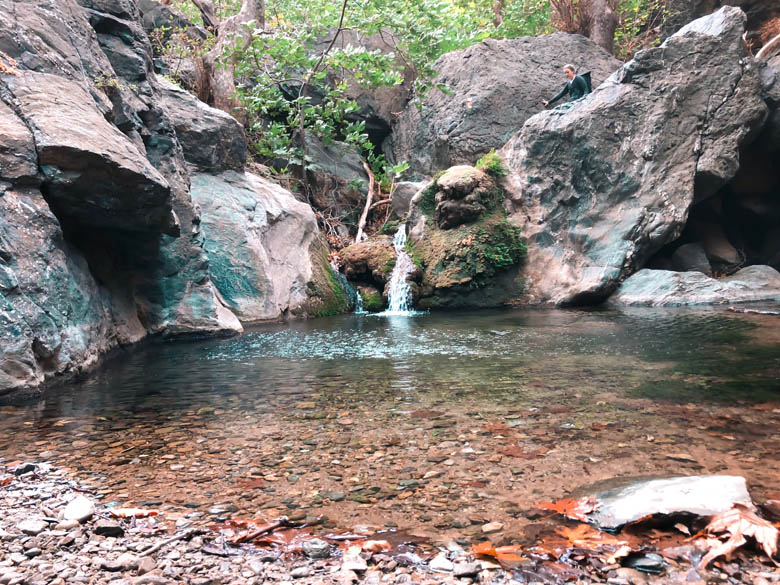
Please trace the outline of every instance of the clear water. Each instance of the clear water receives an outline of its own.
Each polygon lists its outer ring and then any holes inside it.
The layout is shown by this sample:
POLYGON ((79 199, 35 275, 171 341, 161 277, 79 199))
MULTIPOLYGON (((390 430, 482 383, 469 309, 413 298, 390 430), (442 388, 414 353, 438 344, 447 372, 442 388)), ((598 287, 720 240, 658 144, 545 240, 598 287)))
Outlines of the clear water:
POLYGON ((562 495, 584 483, 626 475, 721 472, 745 475, 756 497, 777 490, 780 470, 780 322, 774 317, 749 317, 727 313, 645 309, 620 312, 567 310, 434 314, 377 318, 354 315, 259 327, 233 339, 152 344, 113 359, 82 381, 48 391, 40 402, 0 409, 0 460, 47 460, 99 481, 106 498, 133 506, 152 499, 183 513, 218 503, 232 503, 241 515, 287 513, 292 509, 325 514, 341 525, 394 523, 454 537, 463 531, 441 526, 453 515, 506 523, 507 531, 523 525, 516 508, 562 495), (264 477, 268 488, 249 492, 240 486, 253 477, 264 477), (339 503, 322 498, 323 490, 341 490, 349 496, 339 503), (398 482, 410 478, 422 481, 407 497, 398 482), (421 480, 431 470, 442 471, 439 477, 421 480))

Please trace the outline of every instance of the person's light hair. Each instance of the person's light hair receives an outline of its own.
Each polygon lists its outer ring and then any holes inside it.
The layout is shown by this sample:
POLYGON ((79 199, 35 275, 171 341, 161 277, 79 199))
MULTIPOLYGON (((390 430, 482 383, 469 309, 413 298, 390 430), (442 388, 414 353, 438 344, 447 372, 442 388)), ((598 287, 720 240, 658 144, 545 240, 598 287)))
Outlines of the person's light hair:
POLYGON ((565 70, 570 70, 574 73, 576 74, 576 67, 572 64, 567 64, 562 68, 565 70))

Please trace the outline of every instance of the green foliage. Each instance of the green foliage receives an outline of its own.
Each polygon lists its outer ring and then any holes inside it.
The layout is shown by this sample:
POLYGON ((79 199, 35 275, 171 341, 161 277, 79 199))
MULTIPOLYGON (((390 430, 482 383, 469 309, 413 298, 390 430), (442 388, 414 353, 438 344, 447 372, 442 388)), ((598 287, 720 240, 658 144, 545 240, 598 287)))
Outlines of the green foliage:
POLYGON ((615 33, 615 54, 619 59, 630 59, 637 50, 657 44, 659 40, 656 30, 662 23, 667 13, 665 0, 619 0, 617 9, 619 23, 615 33))
POLYGON ((379 230, 379 233, 385 235, 393 235, 397 231, 400 224, 399 220, 390 220, 385 222, 379 230))
POLYGON ((508 169, 504 166, 503 162, 493 148, 492 150, 480 158, 475 165, 476 168, 482 170, 497 181, 508 174, 508 169))
POLYGON ((436 203, 435 198, 438 189, 436 180, 434 180, 423 192, 418 204, 419 208, 423 214, 432 217, 435 212, 436 203))
POLYGON ((373 312, 379 312, 384 309, 385 303, 381 293, 375 290, 366 290, 364 289, 359 291, 363 303, 363 307, 366 311, 373 312))
POLYGON ((458 244, 455 260, 462 272, 472 277, 471 287, 479 287, 486 285, 490 278, 521 261, 526 256, 527 247, 522 237, 521 230, 504 219, 502 221, 479 228, 475 234, 469 236, 458 244))

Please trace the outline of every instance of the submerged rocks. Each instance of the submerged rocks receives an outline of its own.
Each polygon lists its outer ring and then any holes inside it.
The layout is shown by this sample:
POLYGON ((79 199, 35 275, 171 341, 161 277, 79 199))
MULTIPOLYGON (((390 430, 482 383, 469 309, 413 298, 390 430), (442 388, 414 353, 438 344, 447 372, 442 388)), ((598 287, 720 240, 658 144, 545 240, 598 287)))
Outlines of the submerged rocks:
POLYGON ((640 305, 647 306, 669 306, 776 301, 780 302, 780 272, 769 266, 756 265, 747 267, 728 277, 720 279, 711 278, 699 272, 675 272, 671 271, 643 269, 625 280, 610 298, 608 304, 614 306, 640 305))
POLYGON ((551 111, 532 117, 503 150, 504 159, 512 172, 506 181, 511 222, 521 227, 529 240, 526 302, 575 303, 599 303, 617 288, 619 281, 642 266, 652 254, 681 234, 695 195, 705 200, 737 172, 740 147, 753 140, 766 115, 758 73, 743 47, 744 15, 738 8, 728 7, 692 23, 665 41, 662 46, 640 52, 570 112, 551 111))
POLYGON ((434 88, 421 98, 422 104, 410 102, 401 115, 385 147, 396 161, 409 161, 411 175, 432 176, 436 171, 455 165, 474 164, 478 158, 494 148, 501 148, 522 126, 525 121, 542 109, 540 99, 554 95, 563 85, 562 66, 576 58, 583 69, 591 70, 595 87, 620 66, 620 62, 586 37, 564 33, 504 40, 486 40, 469 48, 444 55, 433 65, 438 73, 436 81, 448 87, 447 93, 434 88))

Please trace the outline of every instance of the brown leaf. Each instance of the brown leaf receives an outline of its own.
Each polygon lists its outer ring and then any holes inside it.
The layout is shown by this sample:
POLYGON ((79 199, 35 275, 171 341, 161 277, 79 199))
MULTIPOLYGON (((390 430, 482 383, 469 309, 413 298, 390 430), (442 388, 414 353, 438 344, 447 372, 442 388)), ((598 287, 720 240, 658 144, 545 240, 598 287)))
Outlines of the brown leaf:
POLYGON ((366 552, 377 553, 379 552, 390 551, 392 548, 391 544, 386 540, 369 540, 362 543, 361 546, 362 550, 366 552))
POLYGON ((574 546, 590 549, 594 549, 604 545, 614 545, 621 546, 626 544, 614 536, 600 531, 587 524, 580 524, 575 527, 571 528, 564 526, 556 529, 556 533, 564 537, 574 546))
POLYGON ((713 544, 712 548, 702 560, 702 567, 706 567, 718 557, 732 553, 747 542, 746 537, 751 537, 759 544, 772 562, 779 566, 773 557, 777 554, 778 529, 769 522, 761 518, 745 505, 737 503, 729 510, 713 517, 703 533, 720 540, 728 535, 727 540, 718 544, 713 544))
POLYGON ((579 499, 567 498, 552 502, 543 502, 538 505, 540 509, 553 511, 563 515, 569 518, 583 522, 587 522, 586 515, 598 508, 599 504, 593 497, 586 497, 579 499))

